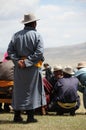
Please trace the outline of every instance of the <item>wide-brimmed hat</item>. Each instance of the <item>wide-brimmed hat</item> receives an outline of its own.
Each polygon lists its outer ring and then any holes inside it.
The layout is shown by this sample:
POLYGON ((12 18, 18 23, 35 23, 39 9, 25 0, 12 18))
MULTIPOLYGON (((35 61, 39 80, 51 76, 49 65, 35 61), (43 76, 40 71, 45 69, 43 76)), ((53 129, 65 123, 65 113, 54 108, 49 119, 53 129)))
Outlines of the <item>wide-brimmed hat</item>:
POLYGON ((81 62, 77 64, 77 69, 81 68, 85 68, 86 66, 86 62, 84 61, 81 62))
POLYGON ((33 13, 29 13, 31 14, 25 14, 24 16, 24 20, 20 21, 25 24, 29 23, 40 20, 38 19, 37 19, 33 13))
POLYGON ((66 66, 63 70, 63 72, 69 74, 69 75, 73 75, 74 73, 73 68, 69 66, 67 68, 66 66))
POLYGON ((53 68, 54 73, 56 71, 62 70, 62 66, 60 65, 55 65, 53 68))

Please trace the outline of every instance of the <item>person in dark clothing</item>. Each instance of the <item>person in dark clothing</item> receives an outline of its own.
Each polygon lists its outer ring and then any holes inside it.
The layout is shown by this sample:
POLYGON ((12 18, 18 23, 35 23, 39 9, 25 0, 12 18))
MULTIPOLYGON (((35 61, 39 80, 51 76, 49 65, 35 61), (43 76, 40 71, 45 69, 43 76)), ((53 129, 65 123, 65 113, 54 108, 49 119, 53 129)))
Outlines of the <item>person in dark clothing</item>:
POLYGON ((43 81, 44 87, 46 96, 47 106, 46 107, 48 112, 48 106, 51 102, 54 96, 54 94, 53 90, 54 86, 57 81, 58 78, 61 78, 62 74, 63 76, 62 67, 60 65, 56 65, 55 67, 54 65, 53 71, 53 75, 50 79, 49 82, 44 76, 43 81))
POLYGON ((57 115, 63 115, 65 113, 70 113, 70 115, 75 115, 75 111, 79 108, 80 104, 80 99, 78 93, 77 93, 79 82, 77 78, 72 76, 74 74, 71 67, 66 67, 63 71, 63 77, 58 79, 54 87, 55 94, 54 99, 53 99, 55 103, 54 103, 52 107, 54 111, 55 110, 57 113, 57 115))
POLYGON ((62 67, 61 65, 57 65, 53 67, 53 74, 49 81, 52 86, 54 87, 58 79, 62 77, 63 76, 62 67))
POLYGON ((45 71, 45 78, 49 81, 53 75, 52 70, 51 72, 51 67, 48 63, 44 63, 43 65, 44 67, 43 71, 45 71))
POLYGON ((62 78, 63 76, 62 66, 61 65, 57 65, 53 67, 53 75, 49 81, 49 82, 52 86, 52 90, 50 94, 50 101, 48 105, 48 111, 53 111, 53 109, 51 109, 51 107, 55 100, 54 101, 55 93, 54 87, 59 78, 62 78))

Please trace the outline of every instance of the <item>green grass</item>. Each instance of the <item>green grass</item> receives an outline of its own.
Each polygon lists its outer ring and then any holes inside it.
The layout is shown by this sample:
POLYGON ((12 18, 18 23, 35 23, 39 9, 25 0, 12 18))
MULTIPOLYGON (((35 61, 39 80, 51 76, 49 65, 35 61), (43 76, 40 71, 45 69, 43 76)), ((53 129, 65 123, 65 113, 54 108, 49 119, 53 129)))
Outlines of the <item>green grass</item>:
MULTIPOLYGON (((35 115, 35 118, 39 120, 38 121, 37 123, 30 123, 26 124, 24 123, 20 124, 18 123, 14 123, 12 122, 13 118, 13 113, 0 113, 0 130, 85 130, 86 128, 86 117, 85 112, 86 110, 84 109, 82 99, 81 101, 81 105, 78 111, 76 111, 76 116, 71 116, 67 115, 61 116, 57 116, 56 113, 49 113, 49 115, 42 116, 40 115, 35 115)), ((22 116, 24 120, 25 123, 26 120, 26 115, 24 114, 22 114, 22 116)), ((81 94, 80 96, 82 96, 81 94)))

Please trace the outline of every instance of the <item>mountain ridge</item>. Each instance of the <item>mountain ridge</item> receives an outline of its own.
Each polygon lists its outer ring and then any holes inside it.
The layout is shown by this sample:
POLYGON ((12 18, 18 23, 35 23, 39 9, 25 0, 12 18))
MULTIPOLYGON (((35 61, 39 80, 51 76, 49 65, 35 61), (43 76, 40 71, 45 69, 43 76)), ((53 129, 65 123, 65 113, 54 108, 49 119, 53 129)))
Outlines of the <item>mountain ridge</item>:
POLYGON ((56 64, 69 65, 75 66, 77 63, 82 61, 86 60, 86 43, 80 43, 82 44, 77 44, 68 46, 64 46, 56 48, 46 48, 45 51, 44 55, 45 57, 45 62, 47 62, 52 65, 56 64))
MULTIPOLYGON (((50 48, 45 48, 44 53, 45 61, 43 62, 46 62, 50 64, 51 66, 56 64, 69 65, 76 66, 77 63, 83 61, 85 61, 86 59, 86 41, 85 43, 81 43, 67 46, 63 46, 50 48)), ((3 57, 4 53, 4 52, 1 51, 0 54, 0 62, 3 57)))

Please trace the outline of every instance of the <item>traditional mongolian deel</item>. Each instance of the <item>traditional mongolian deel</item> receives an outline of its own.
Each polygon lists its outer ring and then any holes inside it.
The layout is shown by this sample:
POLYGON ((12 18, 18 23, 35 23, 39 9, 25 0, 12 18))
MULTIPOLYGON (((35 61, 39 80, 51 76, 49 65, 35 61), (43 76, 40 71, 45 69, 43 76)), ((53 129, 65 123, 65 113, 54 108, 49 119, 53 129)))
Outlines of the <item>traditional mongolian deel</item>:
POLYGON ((14 85, 13 96, 12 105, 15 110, 29 110, 37 108, 43 105, 46 105, 46 101, 44 89, 41 83, 42 81, 41 72, 41 68, 34 65, 37 63, 41 60, 43 60, 43 54, 44 50, 43 43, 42 39, 38 32, 32 27, 25 27, 25 28, 14 35, 9 45, 8 49, 8 53, 10 57, 13 61, 15 65, 14 70, 14 85), (22 69, 23 68, 19 68, 17 64, 17 60, 21 59, 23 58, 25 59, 25 63, 26 67, 22 69))

